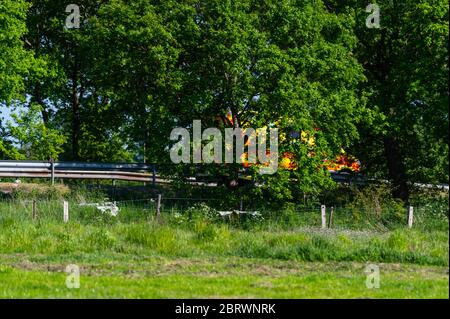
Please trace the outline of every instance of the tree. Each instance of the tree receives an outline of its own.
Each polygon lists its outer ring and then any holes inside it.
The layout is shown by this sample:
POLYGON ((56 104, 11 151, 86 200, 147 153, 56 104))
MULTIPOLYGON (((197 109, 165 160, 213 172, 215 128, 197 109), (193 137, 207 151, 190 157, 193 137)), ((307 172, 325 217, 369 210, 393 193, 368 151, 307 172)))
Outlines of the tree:
MULTIPOLYGON (((26 24, 26 16, 29 4, 22 0, 3 0, 0 4, 0 106, 4 107, 8 106, 11 102, 25 99, 25 79, 32 77, 35 74, 41 74, 45 72, 45 67, 42 62, 34 58, 33 52, 26 49, 23 38, 27 31, 26 24)), ((7 140, 8 133, 6 130, 6 125, 0 118, 0 158, 17 158, 19 155, 13 144, 7 140)))
POLYGON ((29 51, 25 50, 22 38, 27 31, 25 22, 28 5, 24 0, 5 0, 0 3, 0 96, 0 101, 9 101, 20 97, 24 92, 24 83, 23 79, 29 74, 30 68, 34 63, 33 55, 29 51))
MULTIPOLYGON (((97 73, 105 90, 115 92, 110 101, 115 110, 122 110, 129 120, 131 136, 144 139, 152 146, 150 158, 159 162, 168 162, 169 132, 176 126, 189 127, 194 119, 202 120, 204 127, 218 126, 217 117, 224 117, 229 109, 235 116, 235 125, 256 128, 276 124, 285 137, 290 132, 304 130, 317 139, 314 153, 305 143, 294 143, 286 137, 279 152, 294 151, 300 167, 294 174, 298 181, 295 187, 305 191, 316 191, 330 183, 326 170, 321 166, 325 156, 331 157, 358 137, 357 124, 370 116, 358 94, 358 86, 364 79, 362 69, 351 52, 357 43, 351 27, 354 22, 351 16, 329 14, 320 1, 282 1, 268 0, 259 2, 222 0, 198 1, 155 1, 143 0, 132 3, 116 0, 102 6, 93 22, 98 64, 102 68, 97 73)), ((278 174, 280 181, 289 181, 284 172, 278 174)), ((232 175, 242 166, 238 165, 227 170, 232 175)), ((290 186, 286 185, 286 195, 290 186)))
POLYGON ((57 130, 49 128, 46 126, 41 117, 41 113, 42 111, 39 105, 33 104, 30 108, 17 114, 13 114, 12 116, 16 123, 10 123, 7 125, 10 133, 10 141, 19 146, 16 155, 16 159, 47 160, 57 160, 62 151, 63 151, 62 146, 66 141, 66 137, 57 130))
POLYGON ((380 115, 376 126, 361 127, 361 139, 357 145, 360 151, 361 158, 372 172, 380 171, 385 172, 393 182, 393 196, 407 202, 409 197, 410 184, 414 182, 448 182, 448 19, 448 2, 443 0, 397 1, 386 0, 377 2, 380 8, 380 28, 367 29, 365 21, 369 14, 359 1, 349 0, 345 1, 325 1, 330 12, 343 12, 353 15, 358 22, 354 27, 359 40, 357 56, 368 79, 362 89, 370 95, 368 106, 380 115))
POLYGON ((28 46, 40 60, 45 62, 45 73, 31 73, 26 79, 26 90, 28 99, 22 102, 22 106, 31 108, 34 103, 40 106, 43 123, 50 129, 58 129, 68 137, 70 142, 65 144, 62 158, 66 160, 96 160, 105 161, 127 160, 131 159, 130 155, 125 149, 125 141, 120 140, 120 133, 114 120, 115 113, 108 108, 108 96, 99 91, 90 77, 90 70, 95 62, 95 50, 89 50, 89 46, 96 44, 89 41, 91 29, 88 19, 95 14, 101 2, 93 0, 84 0, 78 2, 80 10, 80 29, 71 29, 66 26, 66 20, 70 14, 66 12, 67 4, 55 0, 31 1, 27 17, 28 32, 25 37, 28 46))
MULTIPOLYGON (((133 147, 140 159, 155 162, 162 162, 161 154, 167 154, 166 149, 169 139, 169 134, 174 122, 166 107, 172 103, 180 85, 181 71, 176 69, 180 49, 170 29, 174 25, 164 22, 164 15, 169 13, 168 4, 157 1, 140 0, 131 2, 125 1, 112 1, 101 6, 96 15, 91 20, 90 54, 95 57, 91 73, 91 77, 100 90, 107 93, 110 117, 114 116, 114 121, 129 147, 133 147)), ((173 8, 175 13, 181 11, 186 7, 181 3, 173 8)))

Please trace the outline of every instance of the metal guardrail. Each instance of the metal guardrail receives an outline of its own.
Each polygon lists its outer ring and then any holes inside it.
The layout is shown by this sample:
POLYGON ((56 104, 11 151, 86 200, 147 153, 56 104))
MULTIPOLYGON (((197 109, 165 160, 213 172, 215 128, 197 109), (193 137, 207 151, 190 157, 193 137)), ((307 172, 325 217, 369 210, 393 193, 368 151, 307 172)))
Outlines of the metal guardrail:
MULTIPOLYGON (((169 183, 170 179, 156 175, 156 164, 128 163, 60 162, 30 161, 10 161, 0 160, 0 178, 49 178, 54 185, 55 178, 70 179, 101 179, 118 180, 142 182, 149 182, 154 185, 157 183, 169 183)), ((331 176, 333 180, 339 183, 365 184, 371 181, 359 175, 345 173, 331 172, 331 176)), ((419 183, 413 185, 420 188, 437 188, 445 191, 449 191, 449 185, 445 184, 436 185, 419 183)), ((211 186, 215 186, 195 177, 188 179, 188 183, 211 186)))
POLYGON ((128 163, 107 163, 85 162, 58 162, 36 161, 18 161, 0 160, 0 168, 42 168, 51 169, 52 165, 55 169, 68 170, 72 169, 77 170, 83 169, 96 170, 106 170, 139 171, 152 171, 155 166, 154 164, 128 163))
POLYGON ((18 178, 22 177, 29 178, 50 178, 53 185, 55 178, 82 179, 107 179, 157 183, 156 169, 155 165, 151 164, 125 163, 120 163, 116 164, 110 163, 63 162, 24 161, 0 161, 0 177, 7 178, 18 178))

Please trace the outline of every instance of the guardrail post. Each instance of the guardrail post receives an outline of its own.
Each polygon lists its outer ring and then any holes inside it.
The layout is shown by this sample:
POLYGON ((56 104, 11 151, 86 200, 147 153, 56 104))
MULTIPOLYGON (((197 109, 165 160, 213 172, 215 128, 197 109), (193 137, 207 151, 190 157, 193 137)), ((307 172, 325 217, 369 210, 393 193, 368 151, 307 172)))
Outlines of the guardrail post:
POLYGON ((154 163, 152 166, 153 175, 152 176, 152 180, 153 188, 155 188, 156 184, 156 166, 154 163))
POLYGON ((54 165, 55 167, 53 160, 51 163, 51 185, 54 186, 55 179, 54 174, 55 176, 55 172, 54 165))

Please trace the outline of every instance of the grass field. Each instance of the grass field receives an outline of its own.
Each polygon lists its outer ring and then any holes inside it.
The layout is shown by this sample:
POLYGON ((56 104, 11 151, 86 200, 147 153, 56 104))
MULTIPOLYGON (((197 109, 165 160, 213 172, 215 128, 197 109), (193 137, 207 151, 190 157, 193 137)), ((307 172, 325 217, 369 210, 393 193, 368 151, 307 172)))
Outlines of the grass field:
POLYGON ((347 298, 448 298, 448 226, 434 231, 402 228, 387 231, 334 229, 322 230, 317 227, 300 227, 295 225, 280 227, 270 223, 245 229, 224 223, 216 223, 200 218, 178 223, 168 215, 161 220, 149 219, 131 221, 122 215, 123 220, 110 218, 77 221, 72 219, 67 225, 52 218, 41 218, 34 221, 22 217, 20 210, 4 213, 0 219, 0 298, 69 298, 73 297, 106 298, 347 298), (366 266, 370 263, 378 265, 380 270, 380 289, 366 288, 366 266), (66 288, 66 267, 70 263, 80 267, 80 289, 66 288))
POLYGON ((73 197, 70 204, 70 221, 63 224, 61 200, 38 200, 37 219, 31 219, 31 202, 25 198, 0 201, 0 298, 429 298, 449 298, 449 241, 448 212, 432 205, 417 206, 413 230, 406 228, 402 209, 383 208, 381 214, 367 214, 371 211, 336 209, 332 229, 320 229, 320 213, 316 210, 264 212, 264 218, 256 220, 224 221, 215 217, 207 206, 201 204, 193 209, 176 211, 167 210, 156 220, 151 203, 121 205, 119 216, 113 217, 101 213, 93 207, 79 206, 83 199, 73 197), (66 288, 66 266, 76 264, 80 270, 80 288, 72 289, 66 288), (378 265, 380 273, 380 288, 369 289, 366 285, 368 264, 378 265))
MULTIPOLYGON (((77 298, 81 297, 96 298, 448 298, 448 272, 445 267, 392 264, 380 264, 380 289, 367 289, 366 284, 365 263, 337 262, 317 263, 241 258, 172 258, 120 255, 101 255, 67 256, 58 262, 44 262, 41 256, 8 256, 8 266, 3 266, 0 270, 0 297, 5 298, 77 298), (66 274, 63 272, 66 264, 75 261, 81 266, 80 289, 69 289, 65 287, 66 274)), ((5 256, 1 262, 5 263, 5 256)))

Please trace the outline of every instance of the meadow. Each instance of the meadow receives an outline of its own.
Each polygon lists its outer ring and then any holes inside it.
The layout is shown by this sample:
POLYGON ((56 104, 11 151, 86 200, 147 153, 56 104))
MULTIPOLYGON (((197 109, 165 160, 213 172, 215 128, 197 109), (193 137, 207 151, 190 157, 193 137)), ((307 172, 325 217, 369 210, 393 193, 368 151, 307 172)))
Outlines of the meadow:
POLYGON ((382 214, 391 216, 387 220, 353 209, 336 209, 332 228, 320 229, 320 214, 316 208, 289 209, 263 212, 261 217, 224 220, 208 205, 200 203, 186 209, 163 209, 161 216, 156 218, 152 201, 118 203, 121 212, 115 217, 100 213, 96 208, 77 204, 81 199, 72 196, 69 223, 62 222, 62 200, 43 199, 37 202, 37 216, 32 220, 31 201, 23 198, 0 201, 0 297, 7 298, 217 298, 448 298, 448 216, 435 207, 426 205, 417 209, 414 227, 408 230, 401 215, 395 223, 396 210, 391 208, 382 214), (71 263, 80 268, 80 289, 66 288, 66 267, 71 263), (380 269, 380 287, 376 289, 366 288, 368 264, 375 264, 380 269))

